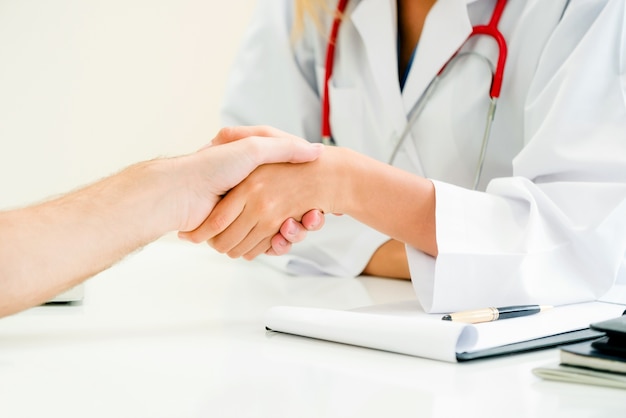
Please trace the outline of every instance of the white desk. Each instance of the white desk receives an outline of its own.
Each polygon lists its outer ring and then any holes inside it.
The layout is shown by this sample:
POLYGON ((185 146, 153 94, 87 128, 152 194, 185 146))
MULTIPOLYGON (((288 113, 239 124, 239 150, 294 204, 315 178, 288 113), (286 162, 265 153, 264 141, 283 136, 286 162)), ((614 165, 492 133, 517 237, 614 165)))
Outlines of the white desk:
POLYGON ((530 373, 533 367, 558 360, 556 349, 457 365, 299 337, 265 332, 262 317, 269 306, 284 304, 346 308, 404 299, 413 292, 409 282, 371 278, 287 277, 259 263, 232 260, 203 246, 180 243, 168 238, 151 245, 88 282, 84 304, 77 306, 43 306, 0 320, 0 417, 133 417, 445 417, 625 417, 626 392, 615 389, 542 381, 530 373))

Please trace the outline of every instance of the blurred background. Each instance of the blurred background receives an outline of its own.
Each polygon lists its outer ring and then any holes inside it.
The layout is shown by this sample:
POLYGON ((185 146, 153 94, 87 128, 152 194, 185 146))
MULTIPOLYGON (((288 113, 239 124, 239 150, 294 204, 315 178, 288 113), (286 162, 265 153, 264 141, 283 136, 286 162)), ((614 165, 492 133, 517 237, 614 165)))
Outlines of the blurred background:
POLYGON ((219 128, 219 107, 227 74, 254 7, 256 0, 54 0, 0 0, 0 210, 38 202, 76 188, 113 173, 136 161, 193 152, 210 140, 219 128))

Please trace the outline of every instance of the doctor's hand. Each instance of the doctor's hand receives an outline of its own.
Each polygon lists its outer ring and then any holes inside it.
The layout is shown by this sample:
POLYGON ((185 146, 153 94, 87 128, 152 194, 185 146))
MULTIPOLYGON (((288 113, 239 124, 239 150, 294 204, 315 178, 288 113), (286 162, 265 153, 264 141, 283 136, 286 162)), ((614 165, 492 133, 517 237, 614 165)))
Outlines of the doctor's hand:
POLYGON ((300 223, 292 217, 283 222, 278 233, 271 239, 271 248, 264 253, 270 255, 283 255, 289 252, 293 243, 297 243, 304 240, 308 232, 320 230, 323 226, 325 221, 324 214, 320 211, 315 209, 305 213, 302 218, 300 223))

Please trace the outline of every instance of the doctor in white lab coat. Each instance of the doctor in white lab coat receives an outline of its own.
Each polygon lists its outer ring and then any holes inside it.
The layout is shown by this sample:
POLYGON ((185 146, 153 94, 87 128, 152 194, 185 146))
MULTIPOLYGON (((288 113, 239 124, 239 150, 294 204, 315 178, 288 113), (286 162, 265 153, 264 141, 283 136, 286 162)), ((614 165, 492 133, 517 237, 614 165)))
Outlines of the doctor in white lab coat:
MULTIPOLYGON (((496 63, 497 45, 488 38, 465 41, 474 25, 488 23, 496 0, 437 0, 428 13, 406 79, 401 87, 398 65, 398 8, 396 0, 350 0, 337 39, 334 72, 329 86, 332 134, 336 144, 432 181, 436 200, 436 256, 406 244, 406 256, 416 294, 427 311, 440 312, 489 306, 538 303, 555 305, 598 299, 626 279, 626 4, 625 0, 508 0, 499 25, 509 47, 504 79, 477 191, 472 188, 485 123, 491 74, 482 57, 496 63), (437 72, 459 47, 475 53, 459 58, 430 99, 391 162, 399 133, 407 126, 407 115, 437 72)), ((232 72, 223 106, 224 125, 267 124, 319 143, 325 56, 332 13, 320 11, 318 24, 306 16, 302 30, 294 39, 294 0, 260 0, 232 72)), ((361 274, 377 251, 390 241, 390 237, 347 216, 326 216, 326 226, 295 246, 289 254, 272 260, 291 272, 354 276, 361 274)), ((359 203, 367 208, 377 196, 374 192, 359 203)), ((400 225, 412 225, 413 219, 394 219, 400 225)))

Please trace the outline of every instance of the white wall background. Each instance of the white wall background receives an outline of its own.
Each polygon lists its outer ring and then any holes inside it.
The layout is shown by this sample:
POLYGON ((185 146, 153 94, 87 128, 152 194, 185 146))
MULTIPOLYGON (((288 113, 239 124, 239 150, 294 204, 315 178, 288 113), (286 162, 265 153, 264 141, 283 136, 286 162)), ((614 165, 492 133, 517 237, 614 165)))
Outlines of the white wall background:
POLYGON ((117 171, 127 165, 140 160, 192 152, 211 139, 219 127, 218 111, 225 79, 254 6, 253 0, 0 0, 0 209, 26 205, 75 188, 117 171))

